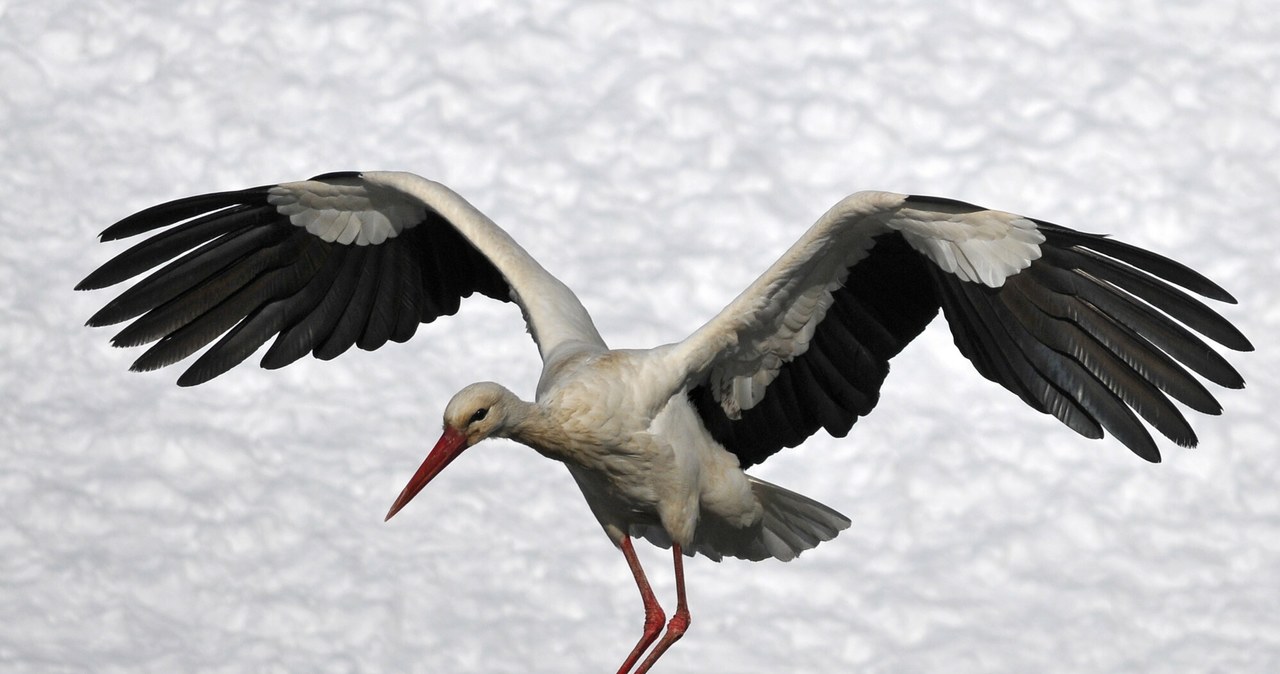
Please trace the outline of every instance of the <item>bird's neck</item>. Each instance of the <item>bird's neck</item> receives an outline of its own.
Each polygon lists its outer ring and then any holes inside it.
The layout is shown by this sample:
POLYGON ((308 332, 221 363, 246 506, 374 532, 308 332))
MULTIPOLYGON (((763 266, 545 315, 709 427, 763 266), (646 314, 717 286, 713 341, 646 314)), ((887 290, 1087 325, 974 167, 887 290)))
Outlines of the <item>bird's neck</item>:
POLYGON ((564 432, 548 410, 543 406, 536 403, 519 401, 516 407, 517 413, 513 415, 514 421, 509 427, 505 435, 509 438, 532 448, 547 457, 563 461, 568 448, 564 446, 564 432))

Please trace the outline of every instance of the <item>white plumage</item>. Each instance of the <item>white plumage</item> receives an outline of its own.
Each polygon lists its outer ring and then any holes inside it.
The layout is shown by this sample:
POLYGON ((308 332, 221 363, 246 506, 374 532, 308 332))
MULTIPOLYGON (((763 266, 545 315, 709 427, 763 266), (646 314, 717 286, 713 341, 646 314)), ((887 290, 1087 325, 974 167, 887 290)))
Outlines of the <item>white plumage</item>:
POLYGON ((160 266, 93 316, 91 326, 135 320, 112 340, 121 347, 156 342, 133 366, 145 371, 177 362, 215 341, 178 380, 182 385, 199 384, 237 365, 273 337, 262 366, 281 367, 308 353, 329 359, 356 345, 369 350, 411 337, 419 323, 457 312, 460 300, 476 292, 520 306, 544 363, 534 402, 523 401, 497 383, 465 386, 445 407, 443 436, 387 514, 392 516, 463 450, 493 435, 514 439, 567 466, 601 525, 626 557, 645 602, 647 628, 619 670, 645 672, 689 626, 681 555, 789 560, 849 527, 849 519, 810 499, 746 475, 742 469, 823 429, 839 437, 875 406, 889 362, 942 309, 960 350, 980 372, 1089 438, 1111 433, 1144 459, 1159 460, 1158 450, 1142 420, 1180 445, 1194 445, 1197 439, 1174 402, 1213 415, 1221 408, 1192 372, 1223 387, 1243 387, 1241 377, 1196 332, 1236 351, 1253 347, 1229 322, 1175 285, 1216 300, 1235 301, 1211 281, 1172 260, 1103 237, 947 199, 861 191, 837 203, 777 261, 722 311, 682 342, 642 350, 610 350, 575 295, 483 214, 443 185, 404 172, 328 173, 306 181, 179 199, 127 217, 103 233, 106 241, 174 225, 117 256, 81 282, 79 289, 106 287, 160 266), (633 536, 673 548, 678 598, 677 611, 657 645, 665 618, 634 555, 633 536))

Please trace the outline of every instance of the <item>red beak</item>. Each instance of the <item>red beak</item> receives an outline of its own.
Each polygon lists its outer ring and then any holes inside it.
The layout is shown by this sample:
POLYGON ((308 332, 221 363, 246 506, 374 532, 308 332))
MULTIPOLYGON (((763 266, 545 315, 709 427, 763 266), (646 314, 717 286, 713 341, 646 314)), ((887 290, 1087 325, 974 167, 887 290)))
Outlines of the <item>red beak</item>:
POLYGON ((422 490, 428 482, 432 479, 467 448, 467 438, 462 432, 450 427, 446 427, 441 437, 414 475, 404 488, 385 517, 384 521, 389 520, 422 490))

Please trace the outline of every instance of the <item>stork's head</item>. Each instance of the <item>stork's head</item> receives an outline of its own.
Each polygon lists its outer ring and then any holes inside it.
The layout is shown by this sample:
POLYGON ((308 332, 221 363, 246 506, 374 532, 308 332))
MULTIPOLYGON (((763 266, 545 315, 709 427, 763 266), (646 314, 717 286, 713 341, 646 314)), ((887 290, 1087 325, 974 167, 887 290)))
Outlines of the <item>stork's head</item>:
POLYGON ((491 436, 504 436, 515 407, 520 404, 519 399, 506 388, 491 382, 481 382, 467 386, 455 394, 445 409, 443 434, 413 477, 404 488, 386 516, 388 520, 409 502, 433 478, 466 449, 491 436))

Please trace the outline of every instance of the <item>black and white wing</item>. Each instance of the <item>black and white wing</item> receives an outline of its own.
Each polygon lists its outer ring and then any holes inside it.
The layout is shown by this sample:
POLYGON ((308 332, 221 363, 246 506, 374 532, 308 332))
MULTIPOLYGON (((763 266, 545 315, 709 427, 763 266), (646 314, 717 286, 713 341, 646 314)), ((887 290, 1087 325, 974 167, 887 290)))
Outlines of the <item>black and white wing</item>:
POLYGON ((330 173, 304 181, 178 199, 129 216, 102 232, 104 242, 167 228, 113 258, 83 280, 76 289, 96 289, 116 284, 160 266, 94 315, 87 324, 101 326, 134 320, 112 339, 121 348, 156 342, 132 365, 134 370, 151 370, 178 362, 218 339, 178 380, 182 386, 202 383, 236 366, 274 336, 274 341, 262 359, 263 368, 280 368, 310 352, 320 359, 334 358, 354 345, 367 350, 411 338, 420 323, 456 313, 461 299, 477 292, 499 300, 518 302, 543 356, 567 341, 603 344, 589 316, 573 293, 545 270, 494 223, 447 187, 411 174, 398 172, 330 173))
POLYGON ((924 329, 941 307, 959 348, 981 374, 1012 391, 1035 410, 1051 414, 1084 437, 1099 438, 1107 431, 1145 460, 1159 461, 1159 451, 1142 420, 1179 445, 1193 446, 1198 439, 1173 400, 1201 413, 1220 414, 1221 406, 1194 374, 1223 387, 1242 388, 1242 377, 1196 333, 1233 350, 1252 350, 1249 341, 1224 318, 1177 286, 1213 300, 1235 303, 1227 292, 1197 272, 1162 256, 1101 236, 952 200, 878 192, 859 192, 835 205, 776 263, 718 315, 673 351, 690 373, 690 397, 711 435, 739 458, 744 467, 801 442, 821 428, 840 438, 876 405, 889 360, 924 329))

